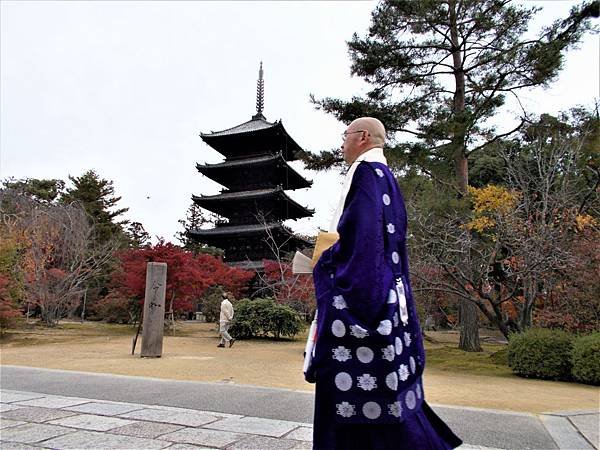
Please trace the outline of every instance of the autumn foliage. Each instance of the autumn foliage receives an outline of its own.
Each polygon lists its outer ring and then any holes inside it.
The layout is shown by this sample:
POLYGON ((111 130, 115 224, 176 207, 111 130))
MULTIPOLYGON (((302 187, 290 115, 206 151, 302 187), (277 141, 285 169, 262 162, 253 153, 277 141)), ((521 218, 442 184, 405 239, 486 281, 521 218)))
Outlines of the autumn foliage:
POLYGON ((292 268, 291 263, 268 260, 264 260, 264 277, 272 294, 278 303, 288 305, 307 318, 311 317, 316 307, 315 302, 314 287, 312 277, 305 275, 292 273, 292 268))
POLYGON ((114 289, 124 297, 136 299, 143 303, 145 291, 146 267, 148 262, 162 262, 167 264, 166 309, 170 309, 171 301, 175 312, 186 312, 191 310, 193 300, 198 299, 211 286, 220 285, 237 296, 242 295, 254 273, 225 265, 219 258, 205 254, 195 254, 169 242, 159 241, 156 245, 147 248, 129 249, 118 253, 119 267, 113 274, 113 281, 114 289))

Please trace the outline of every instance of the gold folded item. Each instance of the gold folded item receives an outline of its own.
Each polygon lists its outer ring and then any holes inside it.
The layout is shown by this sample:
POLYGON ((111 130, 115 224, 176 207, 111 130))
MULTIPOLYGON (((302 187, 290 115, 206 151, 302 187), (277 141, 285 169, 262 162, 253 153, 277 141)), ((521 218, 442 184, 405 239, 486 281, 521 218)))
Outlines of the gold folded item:
POLYGON ((312 258, 312 266, 314 267, 318 261, 321 255, 324 251, 328 249, 335 244, 339 238, 339 234, 336 232, 324 232, 322 231, 318 234, 312 258))

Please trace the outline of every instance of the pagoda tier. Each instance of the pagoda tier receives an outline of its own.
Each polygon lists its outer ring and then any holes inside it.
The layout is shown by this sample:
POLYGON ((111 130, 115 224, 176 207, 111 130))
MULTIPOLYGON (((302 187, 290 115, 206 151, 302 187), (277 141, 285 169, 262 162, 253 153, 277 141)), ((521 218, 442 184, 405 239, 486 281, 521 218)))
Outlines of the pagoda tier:
POLYGON ((255 223, 261 220, 280 220, 295 219, 312 216, 314 211, 301 206, 289 197, 280 186, 273 189, 266 189, 236 192, 226 192, 211 196, 192 196, 193 201, 199 206, 229 219, 229 224, 242 224, 255 223))
POLYGON ((225 225, 210 229, 198 229, 188 231, 188 235, 194 239, 212 246, 226 249, 227 261, 232 262, 256 263, 253 268, 260 268, 262 259, 273 259, 273 250, 271 246, 276 245, 281 251, 290 252, 300 248, 309 247, 311 243, 295 235, 286 227, 279 222, 264 224, 239 225, 237 226, 225 225))
POLYGON ((215 164, 196 165, 198 171, 211 179, 233 191, 248 189, 261 188, 265 186, 274 188, 280 185, 283 189, 290 190, 310 187, 312 183, 304 178, 288 165, 281 152, 275 155, 270 155, 231 161, 215 164))
POLYGON ((261 117, 256 117, 249 121, 235 127, 221 131, 209 133, 200 133, 202 140, 229 160, 253 157, 261 155, 282 153, 285 160, 290 161, 297 159, 297 153, 302 152, 302 148, 290 137, 280 121, 273 123, 268 122, 261 117))

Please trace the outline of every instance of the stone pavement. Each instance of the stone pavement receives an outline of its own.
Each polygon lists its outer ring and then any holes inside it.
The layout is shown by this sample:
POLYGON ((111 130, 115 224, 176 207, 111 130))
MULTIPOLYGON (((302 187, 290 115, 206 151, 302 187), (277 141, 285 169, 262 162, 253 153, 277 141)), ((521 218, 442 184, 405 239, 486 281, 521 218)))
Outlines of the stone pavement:
MULTIPOLYGON (((271 449, 311 449, 312 426, 310 422, 311 393, 215 383, 182 382, 7 366, 1 366, 0 391, 0 449, 50 448, 65 449, 183 449, 212 448, 266 450, 271 449)), ((482 409, 433 405, 434 409, 465 441, 464 449, 598 449, 599 411, 581 411, 535 415, 482 409)))

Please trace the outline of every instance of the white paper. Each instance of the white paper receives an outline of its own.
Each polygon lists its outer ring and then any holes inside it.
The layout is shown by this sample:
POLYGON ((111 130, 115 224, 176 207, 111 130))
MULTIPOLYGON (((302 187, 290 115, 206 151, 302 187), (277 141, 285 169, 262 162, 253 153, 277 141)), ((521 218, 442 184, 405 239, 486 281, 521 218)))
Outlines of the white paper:
POLYGON ((295 274, 312 274, 313 271, 311 258, 310 258, 298 251, 296 251, 292 263, 292 272, 295 274))
POLYGON ((303 373, 306 373, 312 361, 314 355, 314 351, 316 339, 317 315, 318 311, 315 311, 315 316, 311 324, 307 338, 305 349, 304 361, 303 368, 303 373))

